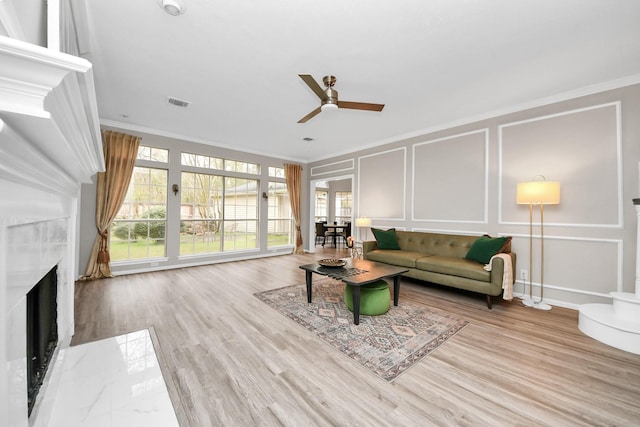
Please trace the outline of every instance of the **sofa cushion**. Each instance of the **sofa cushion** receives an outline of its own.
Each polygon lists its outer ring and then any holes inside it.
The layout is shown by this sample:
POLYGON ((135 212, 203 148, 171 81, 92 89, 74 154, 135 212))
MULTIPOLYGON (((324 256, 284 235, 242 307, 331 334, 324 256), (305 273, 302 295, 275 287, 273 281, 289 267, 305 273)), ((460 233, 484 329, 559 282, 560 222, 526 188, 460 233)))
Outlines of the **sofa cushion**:
POLYGON ((491 258, 498 253, 500 253, 509 242, 511 238, 509 237, 497 237, 493 238, 487 235, 478 238, 472 245, 465 256, 465 259, 477 261, 483 264, 488 264, 491 258))
POLYGON ((473 261, 458 258, 437 256, 429 256, 420 258, 416 260, 416 266, 418 269, 476 280, 490 282, 491 278, 491 273, 483 269, 483 265, 473 261))
POLYGON ((371 228, 377 242, 379 249, 392 250, 400 250, 397 239, 396 235, 395 228, 391 228, 387 230, 384 230, 375 228, 371 228))
POLYGON ((435 255, 459 258, 464 258, 464 257, 473 243, 479 236, 456 235, 435 233, 419 232, 412 232, 396 230, 398 244, 402 250, 406 250, 424 253, 426 255, 435 255))
POLYGON ((378 249, 367 252, 367 260, 375 261, 405 267, 416 268, 416 260, 425 257, 424 253, 400 250, 383 250, 378 249))

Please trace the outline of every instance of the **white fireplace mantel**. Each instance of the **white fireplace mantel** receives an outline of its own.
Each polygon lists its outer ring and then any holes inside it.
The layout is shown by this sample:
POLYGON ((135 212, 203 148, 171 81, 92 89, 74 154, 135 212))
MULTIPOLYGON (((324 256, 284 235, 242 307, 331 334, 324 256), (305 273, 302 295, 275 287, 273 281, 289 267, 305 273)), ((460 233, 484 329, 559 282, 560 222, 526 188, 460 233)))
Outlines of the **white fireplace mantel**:
POLYGON ((75 193, 79 183, 89 183, 96 172, 104 169, 99 123, 91 63, 83 59, 10 38, 0 36, 0 140, 0 178, 70 195, 75 193))
POLYGON ((67 346, 73 333, 73 295, 77 253, 77 210, 81 183, 89 183, 95 174, 105 169, 91 64, 87 60, 0 35, 0 424, 21 427, 47 425, 47 411, 46 396, 55 395, 55 380, 51 378, 41 390, 31 420, 27 416, 26 359, 26 294, 49 269, 58 264, 58 315, 59 347, 67 346))

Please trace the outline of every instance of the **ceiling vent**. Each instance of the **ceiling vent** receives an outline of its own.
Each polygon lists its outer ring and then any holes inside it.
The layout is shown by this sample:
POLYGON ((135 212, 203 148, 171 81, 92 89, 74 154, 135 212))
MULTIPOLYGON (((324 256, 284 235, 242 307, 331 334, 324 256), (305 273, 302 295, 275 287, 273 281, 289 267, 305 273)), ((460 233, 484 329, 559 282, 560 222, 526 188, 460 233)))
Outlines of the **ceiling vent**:
POLYGON ((306 142, 312 141, 315 139, 310 137, 309 137, 305 137, 304 136, 303 141, 308 141, 306 142))
POLYGON ((184 108, 186 108, 190 103, 189 101, 181 100, 176 98, 170 97, 169 96, 168 101, 169 103, 176 106, 184 108))

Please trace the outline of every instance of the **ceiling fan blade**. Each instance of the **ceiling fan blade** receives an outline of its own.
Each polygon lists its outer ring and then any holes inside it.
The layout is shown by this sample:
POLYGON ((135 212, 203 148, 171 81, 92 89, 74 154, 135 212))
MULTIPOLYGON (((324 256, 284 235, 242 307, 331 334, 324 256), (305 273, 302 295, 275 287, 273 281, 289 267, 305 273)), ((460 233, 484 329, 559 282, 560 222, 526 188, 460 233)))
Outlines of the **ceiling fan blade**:
POLYGON ((326 100, 328 99, 327 95, 320 85, 318 84, 310 74, 299 74, 299 76, 314 92, 321 100, 326 100))
POLYGON ((382 111, 385 105, 383 104, 364 103, 358 102, 342 101, 338 101, 338 107, 341 108, 354 109, 372 111, 382 111))
POLYGON ((321 107, 319 107, 315 109, 308 114, 297 122, 298 123, 304 123, 315 116, 321 112, 321 107))

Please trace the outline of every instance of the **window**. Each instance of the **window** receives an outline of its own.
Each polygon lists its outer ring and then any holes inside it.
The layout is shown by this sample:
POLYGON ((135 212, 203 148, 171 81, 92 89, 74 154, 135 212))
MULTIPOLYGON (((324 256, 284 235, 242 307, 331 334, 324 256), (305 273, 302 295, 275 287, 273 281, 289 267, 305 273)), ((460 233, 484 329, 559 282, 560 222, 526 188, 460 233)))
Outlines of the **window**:
MULTIPOLYGON (((167 170, 135 166, 126 197, 110 229, 110 253, 112 261, 121 261, 139 259, 164 257, 166 253, 165 237, 167 204, 167 170)), ((144 149, 149 147, 139 147, 144 149)))
POLYGON ((283 167, 268 167, 269 182, 262 182, 261 164, 183 151, 172 153, 167 149, 141 145, 138 150, 135 167, 125 199, 110 229, 111 261, 129 264, 140 263, 166 258, 167 265, 178 265, 174 261, 175 256, 220 256, 226 253, 290 246, 294 239, 294 226, 283 167), (264 202, 261 196, 263 190, 268 193, 268 202, 264 202), (176 195, 171 191, 173 184, 178 184, 176 195), (168 216, 174 222, 168 223, 168 216))
POLYGON ((260 174, 260 166, 257 164, 213 157, 188 153, 181 153, 181 164, 187 166, 192 166, 201 168, 244 173, 255 175, 260 174))
POLYGON ((347 192, 339 191, 335 193, 335 220, 339 223, 343 223, 351 220, 352 204, 352 192, 347 192))
POLYGON ((214 175, 182 172, 181 183, 180 246, 179 255, 217 252, 221 251, 222 207, 222 193, 223 177, 214 175))
POLYGON ((328 196, 328 192, 325 190, 315 190, 315 222, 321 222, 328 221, 328 216, 327 218, 328 210, 327 202, 328 196))
POLYGON ((228 171, 246 173, 255 175, 260 173, 260 169, 258 165, 250 163, 230 160, 224 160, 225 169, 224 170, 228 171))
POLYGON ((258 247, 257 231, 258 227, 258 180, 225 177, 224 202, 223 232, 224 242, 224 250, 235 250, 254 249, 258 247))
POLYGON ((168 150, 145 146, 139 146, 137 157, 138 160, 146 160, 159 162, 166 163, 168 162, 168 150))
POLYGON ((293 225, 290 202, 286 183, 282 182, 269 182, 268 201, 268 228, 267 247, 283 246, 292 244, 293 240, 293 225))
POLYGON ((269 177, 280 178, 286 179, 284 168, 273 167, 269 167, 268 169, 268 173, 269 177))
POLYGON ((180 240, 180 255, 211 253, 226 251, 252 249, 257 248, 258 209, 257 180, 228 177, 201 173, 182 172, 180 240))

